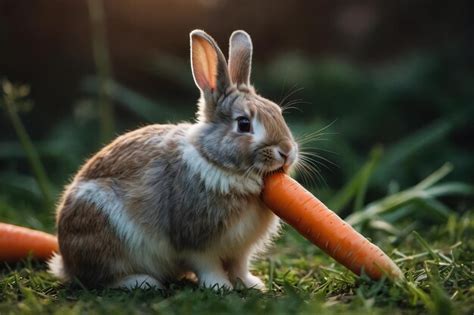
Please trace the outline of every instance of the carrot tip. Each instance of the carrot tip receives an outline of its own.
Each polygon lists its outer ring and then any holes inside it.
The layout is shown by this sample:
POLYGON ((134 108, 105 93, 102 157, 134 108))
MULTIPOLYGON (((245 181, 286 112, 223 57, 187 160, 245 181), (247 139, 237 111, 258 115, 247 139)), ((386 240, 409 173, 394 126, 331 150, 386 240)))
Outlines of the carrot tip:
POLYGON ((14 225, 4 223, 0 223, 0 261, 15 262, 26 258, 31 257, 41 260, 45 260, 51 257, 54 252, 58 252, 59 249, 57 237, 47 233, 31 229, 14 225))

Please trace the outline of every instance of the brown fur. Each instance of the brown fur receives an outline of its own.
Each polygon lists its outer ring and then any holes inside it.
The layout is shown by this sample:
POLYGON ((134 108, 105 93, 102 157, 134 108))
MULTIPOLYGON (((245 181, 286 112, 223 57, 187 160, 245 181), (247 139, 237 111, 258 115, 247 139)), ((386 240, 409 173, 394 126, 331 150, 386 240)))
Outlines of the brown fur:
POLYGON ((77 174, 77 179, 88 179, 113 177, 119 179, 129 179, 134 176, 138 176, 143 170, 147 163, 160 154, 160 149, 150 139, 162 137, 176 127, 175 125, 150 125, 125 134, 117 138, 102 149, 89 160, 85 164, 77 174))
POLYGON ((95 209, 94 205, 88 205, 74 199, 74 187, 68 191, 68 192, 63 202, 60 206, 61 211, 58 215, 58 235, 60 250, 63 259, 66 274, 74 276, 75 280, 79 280, 85 287, 98 287, 104 284, 115 282, 122 275, 123 271, 116 268, 113 262, 122 261, 125 255, 123 244, 117 237, 110 225, 107 217, 95 209))

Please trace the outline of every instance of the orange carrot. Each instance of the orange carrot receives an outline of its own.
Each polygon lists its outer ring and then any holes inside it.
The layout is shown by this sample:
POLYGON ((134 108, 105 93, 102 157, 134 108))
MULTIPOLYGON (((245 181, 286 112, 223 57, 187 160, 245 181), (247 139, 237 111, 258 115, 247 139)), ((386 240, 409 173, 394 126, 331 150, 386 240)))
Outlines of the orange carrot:
POLYGON ((396 264, 378 247, 373 244, 355 230, 292 178, 282 173, 276 173, 267 177, 262 195, 263 201, 273 212, 333 258, 355 273, 359 275, 363 272, 373 279, 378 280, 385 274, 392 278, 402 278, 403 274, 396 264))
POLYGON ((46 260, 52 256, 53 252, 58 252, 58 242, 56 236, 43 232, 10 224, 0 223, 0 261, 14 262, 26 258, 31 253, 32 257, 42 260, 46 260))

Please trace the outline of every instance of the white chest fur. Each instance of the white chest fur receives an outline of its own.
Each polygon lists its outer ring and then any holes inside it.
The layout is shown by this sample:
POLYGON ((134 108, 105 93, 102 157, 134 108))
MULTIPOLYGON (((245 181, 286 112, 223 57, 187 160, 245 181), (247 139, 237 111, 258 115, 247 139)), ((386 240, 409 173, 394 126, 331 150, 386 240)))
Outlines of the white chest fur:
POLYGON ((231 257, 247 251, 258 252, 263 251, 273 236, 277 234, 279 227, 279 219, 269 210, 256 200, 242 205, 241 215, 229 226, 220 239, 215 249, 219 252, 219 256, 224 257, 231 257))

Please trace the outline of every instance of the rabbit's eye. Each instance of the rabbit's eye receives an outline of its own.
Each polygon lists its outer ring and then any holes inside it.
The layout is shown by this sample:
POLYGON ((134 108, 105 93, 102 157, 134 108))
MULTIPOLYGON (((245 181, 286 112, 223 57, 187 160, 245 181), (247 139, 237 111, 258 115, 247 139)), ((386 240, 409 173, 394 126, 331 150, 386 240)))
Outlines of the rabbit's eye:
POLYGON ((242 116, 237 118, 238 127, 238 131, 241 132, 246 133, 251 131, 251 124, 250 120, 246 117, 245 117, 242 116))

